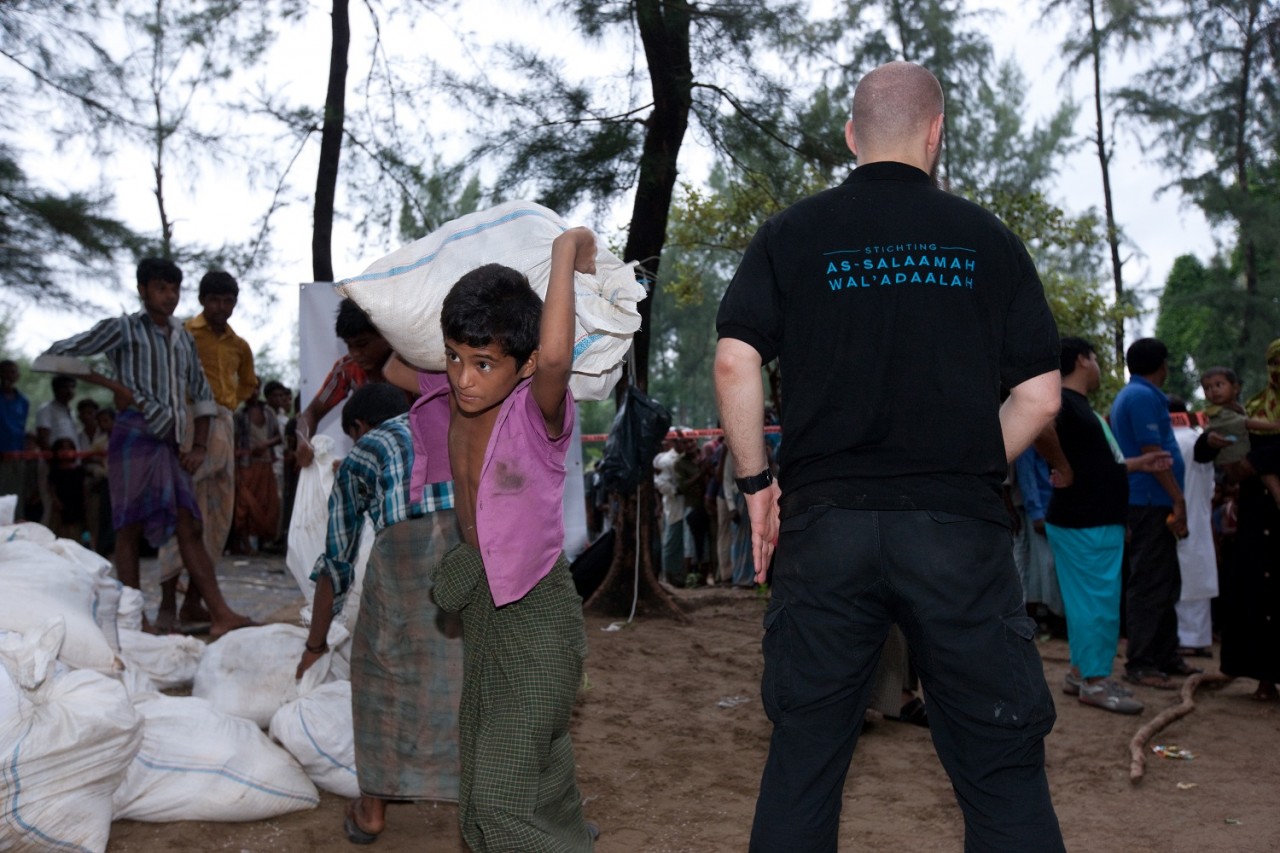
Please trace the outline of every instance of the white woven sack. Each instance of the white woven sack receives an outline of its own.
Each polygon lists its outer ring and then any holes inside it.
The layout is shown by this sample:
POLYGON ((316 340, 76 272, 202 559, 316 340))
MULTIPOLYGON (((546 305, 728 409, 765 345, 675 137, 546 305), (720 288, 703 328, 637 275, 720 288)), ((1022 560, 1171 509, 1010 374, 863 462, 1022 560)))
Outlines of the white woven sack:
POLYGON ((196 672, 192 689, 192 695, 208 700, 218 711, 251 720, 264 730, 269 726, 272 716, 285 704, 309 693, 325 681, 328 674, 332 652, 325 654, 308 669, 301 681, 295 678, 296 668, 301 658, 307 638, 307 630, 282 623, 240 629, 229 633, 207 646, 196 672))
POLYGON ((305 696, 282 707, 272 718, 269 735, 284 747, 302 766, 312 781, 321 789, 348 798, 360 796, 355 764, 351 681, 335 681, 323 685, 305 696))
POLYGON ((134 697, 134 705, 144 721, 142 746, 113 797, 116 818, 152 822, 191 820, 234 822, 262 820, 317 806, 319 799, 316 788, 289 754, 273 743, 251 722, 216 711, 208 702, 197 698, 145 694, 134 697))
MULTIPOLYGON (((447 293, 463 274, 489 262, 505 265, 524 273, 540 297, 545 297, 549 279, 552 241, 570 226, 550 209, 527 201, 514 201, 455 219, 435 231, 371 264, 363 273, 340 283, 338 290, 359 304, 398 354, 420 369, 445 370, 440 310, 447 293)), ((618 379, 632 336, 642 321, 635 305, 646 296, 644 288, 635 281, 634 263, 624 263, 598 243, 595 275, 575 274, 575 339, 570 387, 576 400, 605 399, 618 379)))
POLYGON ((22 522, 10 525, 0 526, 0 542, 6 542, 18 540, 35 542, 43 544, 55 542, 57 538, 56 534, 50 529, 36 522, 22 522))
POLYGON ((69 538, 58 538, 52 542, 42 544, 53 553, 63 557, 95 579, 96 593, 93 615, 110 647, 118 654, 119 648, 117 629, 118 605, 123 585, 113 576, 113 567, 109 560, 69 538))
POLYGON ((147 676, 159 690, 188 687, 193 683, 199 664, 207 647, 205 643, 193 637, 180 635, 154 635, 139 631, 120 629, 121 656, 127 670, 147 676))
MULTIPOLYGON (((315 461, 300 472, 289 531, 286 564, 308 605, 314 601, 315 583, 309 579, 317 559, 324 551, 328 522, 328 501, 335 477, 333 466, 333 440, 327 436, 321 435, 313 438, 315 461)), ((349 631, 353 629, 358 611, 364 573, 373 546, 374 528, 366 516, 354 568, 354 577, 339 622, 349 631)))
POLYGON ((53 664, 60 626, 54 621, 26 635, 24 645, 6 641, 0 664, 0 790, 3 794, 3 807, 0 811, 0 850, 31 851, 63 850, 102 851, 106 849, 113 813, 111 797, 142 742, 141 722, 120 682, 89 670, 68 671, 53 664), (26 672, 35 683, 24 689, 15 677, 14 671, 26 672))
POLYGON ((323 435, 313 436, 312 444, 315 456, 312 464, 300 470, 288 534, 286 565, 306 600, 311 601, 314 597, 314 583, 309 579, 316 559, 323 551, 328 517, 327 503, 334 481, 333 456, 333 438, 323 435))
POLYGON ((122 666, 94 617, 99 580, 77 564, 32 541, 17 539, 0 543, 0 598, 0 628, 25 633, 36 629, 51 617, 61 617, 65 622, 66 635, 61 647, 60 659, 73 668, 94 670, 107 674, 118 673, 122 666))

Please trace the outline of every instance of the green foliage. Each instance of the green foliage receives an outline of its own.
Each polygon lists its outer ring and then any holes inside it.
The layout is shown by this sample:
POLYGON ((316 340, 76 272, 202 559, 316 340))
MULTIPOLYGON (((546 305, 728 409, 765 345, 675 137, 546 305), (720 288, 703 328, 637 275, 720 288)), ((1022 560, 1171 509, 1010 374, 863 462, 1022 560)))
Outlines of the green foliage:
POLYGON ((111 263, 118 252, 138 247, 142 240, 122 223, 106 214, 111 200, 77 193, 59 195, 32 184, 19 164, 12 150, 0 143, 0 291, 7 297, 70 307, 85 307, 85 301, 77 296, 69 282, 76 277, 99 276, 107 280, 111 275, 111 263))

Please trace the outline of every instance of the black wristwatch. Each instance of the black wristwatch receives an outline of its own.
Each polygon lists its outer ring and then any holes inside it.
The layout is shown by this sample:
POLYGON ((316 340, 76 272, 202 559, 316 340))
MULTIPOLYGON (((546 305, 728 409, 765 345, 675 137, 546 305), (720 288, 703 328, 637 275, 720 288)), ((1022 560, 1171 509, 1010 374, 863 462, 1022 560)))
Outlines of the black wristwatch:
POLYGON ((749 495, 754 494, 766 488, 772 483, 774 479, 770 469, 766 467, 761 473, 750 477, 740 478, 735 478, 735 482, 740 492, 745 495, 749 495))

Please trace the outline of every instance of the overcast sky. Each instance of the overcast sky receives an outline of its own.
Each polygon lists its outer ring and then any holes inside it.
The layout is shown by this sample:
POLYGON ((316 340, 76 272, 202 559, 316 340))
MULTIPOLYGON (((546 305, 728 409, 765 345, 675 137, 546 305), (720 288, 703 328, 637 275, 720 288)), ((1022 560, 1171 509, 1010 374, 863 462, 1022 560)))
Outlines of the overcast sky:
MULTIPOLYGON (((1137 251, 1126 267, 1126 284, 1149 294, 1161 288, 1175 257, 1188 251, 1206 259, 1213 251, 1213 239, 1203 218, 1173 191, 1157 198, 1156 190, 1169 180, 1138 148, 1131 134, 1120 132, 1112 172, 1118 220, 1137 251)), ((278 215, 277 261, 271 272, 278 301, 271 308, 254 299, 244 299, 231 324, 258 350, 270 344, 277 357, 288 357, 297 313, 297 284, 310 279, 310 206, 305 196, 278 215)), ((1057 58, 1061 26, 1043 26, 1037 5, 1007 0, 975 0, 974 6, 999 10, 1003 16, 990 33, 1000 58, 1013 54, 1030 81, 1029 119, 1038 118, 1056 107, 1068 93, 1058 85, 1064 64, 1057 58)), ((263 191, 248 191, 239 177, 208 166, 184 185, 173 182, 171 202, 181 236, 215 244, 223 233, 240 240, 249 232, 243 213, 264 208, 263 191)), ((474 31, 483 27, 485 40, 495 42, 547 27, 545 16, 516 12, 504 2, 495 16, 496 3, 475 1, 458 5, 459 18, 420 21, 417 34, 429 33, 431 54, 469 62, 449 28, 474 31)), ((281 50, 271 77, 301 100, 321 102, 327 69, 328 15, 319 12, 309 15, 307 28, 281 33, 281 50)), ((124 153, 94 167, 117 196, 117 213, 141 230, 155 231, 157 220, 145 152, 124 153)), ((1054 192, 1071 213, 1101 206, 1101 183, 1092 149, 1084 146, 1066 162, 1054 192)), ((21 307, 15 341, 29 355, 37 354, 52 341, 89 326, 95 318, 21 307)), ((85 153, 72 147, 59 154, 37 144, 26 163, 30 172, 50 184, 84 189, 68 181, 85 178, 85 153)), ((334 262, 338 277, 353 276, 391 247, 362 242, 346 223, 335 225, 334 262)), ((705 173, 709 158, 695 133, 687 135, 682 153, 682 173, 691 178, 705 173)), ((1090 131, 1089 80, 1081 74, 1073 82, 1073 95, 1083 103, 1076 131, 1083 136, 1090 131)), ((295 165, 299 186, 309 191, 315 180, 315 146, 295 165)), ((98 298, 113 310, 136 311, 137 301, 130 287, 98 298)), ((195 287, 203 270, 187 270, 188 285, 179 313, 196 314, 195 287)), ((355 86, 363 72, 365 59, 353 45, 349 86, 355 86)), ((612 228, 623 229, 630 207, 629 198, 615 205, 612 228)), ((443 146, 459 146, 465 127, 441 132, 443 146)), ((351 11, 356 44, 367 21, 360 6, 351 11)), ((1151 332, 1152 315, 1132 327, 1130 336, 1151 332)), ((599 61, 599 54, 625 52, 626 45, 605 44, 590 61, 599 61)))

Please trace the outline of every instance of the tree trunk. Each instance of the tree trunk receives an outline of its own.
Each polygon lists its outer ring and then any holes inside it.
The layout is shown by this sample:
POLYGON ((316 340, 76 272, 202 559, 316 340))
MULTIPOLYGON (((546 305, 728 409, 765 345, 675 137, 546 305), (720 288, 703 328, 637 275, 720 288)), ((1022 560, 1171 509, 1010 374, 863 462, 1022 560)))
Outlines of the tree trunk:
MULTIPOLYGON (((693 80, 690 51, 691 9, 686 0, 637 0, 635 7, 636 22, 645 51, 655 105, 649 117, 639 167, 635 199, 623 258, 639 262, 641 279, 650 289, 650 296, 638 304, 642 325, 633 338, 635 374, 631 379, 641 391, 647 390, 650 322, 660 262, 677 175, 678 154, 688 126, 693 80)), ((641 543, 649 543, 653 534, 654 492, 651 480, 642 483, 635 496, 620 496, 613 524, 619 533, 613 562, 605 579, 586 605, 590 608, 613 615, 627 612, 613 609, 625 600, 628 610, 632 599, 635 565, 635 536, 638 525, 641 543)), ((660 599, 676 615, 682 615, 673 598, 658 584, 647 545, 642 550, 640 565, 642 600, 660 599)))
POLYGON ((614 556, 607 574, 595 592, 584 604, 584 609, 610 617, 624 617, 630 615, 633 599, 636 603, 636 615, 662 614, 672 616, 680 621, 688 621, 674 597, 658 583, 654 569, 652 547, 641 548, 638 582, 636 576, 637 542, 651 543, 656 522, 654 508, 653 485, 650 481, 642 481, 635 495, 614 494, 612 522, 616 531, 614 556), (647 512, 637 512, 637 505, 650 507, 647 512))
MULTIPOLYGON (((1097 25, 1096 2, 1089 0, 1091 49, 1093 69, 1095 113, 1095 140, 1103 184, 1106 231, 1110 251, 1116 308, 1123 306, 1124 296, 1119 231, 1116 222, 1109 171, 1110 153, 1106 142, 1101 75, 1101 35, 1097 25)), ((1125 361, 1125 342, 1124 321, 1122 317, 1116 316, 1114 332, 1115 362, 1117 375, 1123 378, 1125 361)))
POLYGON ((328 83, 321 136, 321 144, 314 207, 312 251, 313 277, 315 281, 333 281, 332 236, 336 191, 342 143, 345 107, 345 84, 347 73, 347 58, 350 40, 349 7, 348 0, 333 0, 332 23, 332 43, 328 83))
POLYGON ((1238 217, 1245 286, 1245 296, 1242 312, 1240 333, 1237 340, 1237 372, 1242 371, 1252 345, 1251 328, 1255 321, 1259 288, 1259 269, 1256 239, 1257 215, 1250 200, 1249 153, 1247 133, 1249 104, 1252 83, 1253 51, 1259 44, 1257 21, 1258 5, 1250 5, 1250 17, 1245 27, 1245 43, 1241 55, 1240 83, 1235 112, 1236 131, 1234 143, 1234 155, 1237 186, 1243 201, 1240 207, 1243 215, 1238 217))

